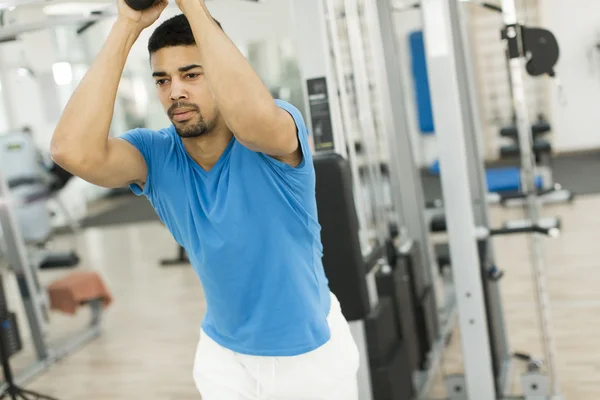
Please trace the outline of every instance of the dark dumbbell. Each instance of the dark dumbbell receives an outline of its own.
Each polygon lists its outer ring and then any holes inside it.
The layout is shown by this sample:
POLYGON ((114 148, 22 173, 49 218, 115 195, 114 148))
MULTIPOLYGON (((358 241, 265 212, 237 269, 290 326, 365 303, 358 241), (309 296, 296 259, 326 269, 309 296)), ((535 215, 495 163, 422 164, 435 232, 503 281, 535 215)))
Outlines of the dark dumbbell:
POLYGON ((125 0, 126 4, 133 9, 138 11, 143 10, 144 10, 151 7, 157 0, 125 0))

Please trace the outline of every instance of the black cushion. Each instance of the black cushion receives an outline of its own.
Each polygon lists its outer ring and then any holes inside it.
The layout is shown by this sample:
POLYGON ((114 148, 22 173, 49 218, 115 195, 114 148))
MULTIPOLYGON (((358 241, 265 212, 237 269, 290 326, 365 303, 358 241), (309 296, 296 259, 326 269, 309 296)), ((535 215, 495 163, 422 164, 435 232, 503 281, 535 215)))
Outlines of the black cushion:
MULTIPOLYGON (((549 141, 538 139, 534 141, 533 151, 537 155, 548 154, 552 152, 552 147, 549 141)), ((515 144, 506 145, 502 146, 500 150, 500 154, 502 158, 514 157, 518 157, 520 154, 520 150, 519 146, 516 142, 515 144)))
POLYGON ((75 267, 79 264, 80 260, 79 256, 75 252, 71 252, 61 253, 51 253, 44 258, 39 267, 41 269, 50 269, 71 268, 75 267))
POLYGON ((373 391, 373 400, 409 400, 413 398, 415 394, 415 390, 412 378, 412 372, 407 361, 407 348, 412 344, 400 340, 392 357, 386 365, 377 367, 371 367, 371 375, 373 391))
POLYGON ((439 214, 433 216, 430 222, 430 232, 436 233, 441 232, 446 232, 447 228, 445 216, 444 214, 439 214))
POLYGON ((388 297, 381 297, 378 304, 372 311, 365 321, 366 339, 369 358, 371 365, 383 365, 389 360, 389 356, 398 342, 399 338, 395 317, 393 302, 392 298, 388 297))
POLYGON ((366 272, 358 234, 358 222, 352 188, 352 177, 349 162, 337 154, 319 154, 314 156, 314 163, 316 174, 316 196, 323 248, 323 265, 331 289, 340 302, 343 314, 349 321, 364 320, 370 311, 370 306, 366 282, 366 272))
MULTIPOLYGON (((545 121, 538 121, 532 125, 532 133, 534 136, 538 136, 548 132, 552 129, 549 123, 545 121)), ((507 137, 516 139, 518 136, 517 126, 511 126, 509 127, 505 127, 501 129, 500 134, 503 137, 507 137)))
POLYGON ((393 299, 395 318, 397 329, 400 334, 401 340, 407 343, 407 360, 412 371, 418 370, 420 362, 419 356, 421 345, 416 328, 415 313, 415 308, 412 299, 410 276, 408 272, 408 268, 403 259, 399 259, 394 269, 388 272, 381 271, 377 274, 376 278, 378 293, 380 297, 386 296, 393 299))

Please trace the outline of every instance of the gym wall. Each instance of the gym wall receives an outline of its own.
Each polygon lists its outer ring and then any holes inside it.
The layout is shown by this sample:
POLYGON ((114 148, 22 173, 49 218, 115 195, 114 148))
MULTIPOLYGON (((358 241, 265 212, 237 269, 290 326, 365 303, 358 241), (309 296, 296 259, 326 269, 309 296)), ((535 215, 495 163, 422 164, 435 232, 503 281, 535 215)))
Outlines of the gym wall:
POLYGON ((600 116, 598 112, 600 101, 600 2, 593 0, 539 0, 541 24, 555 34, 560 46, 560 57, 556 70, 564 88, 565 104, 559 102, 559 91, 554 84, 550 84, 550 108, 553 127, 553 144, 556 151, 570 152, 600 148, 600 116))

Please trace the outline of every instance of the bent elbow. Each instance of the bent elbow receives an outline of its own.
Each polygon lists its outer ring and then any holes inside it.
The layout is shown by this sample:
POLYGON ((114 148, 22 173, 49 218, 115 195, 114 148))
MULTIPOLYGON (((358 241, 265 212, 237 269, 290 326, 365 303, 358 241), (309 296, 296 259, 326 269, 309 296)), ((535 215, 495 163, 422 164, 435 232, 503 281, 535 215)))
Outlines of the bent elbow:
POLYGON ((53 139, 50 146, 50 155, 53 161, 69 172, 76 175, 80 173, 88 170, 98 163, 98 159, 101 158, 101 152, 97 151, 93 153, 84 148, 62 140, 53 139))

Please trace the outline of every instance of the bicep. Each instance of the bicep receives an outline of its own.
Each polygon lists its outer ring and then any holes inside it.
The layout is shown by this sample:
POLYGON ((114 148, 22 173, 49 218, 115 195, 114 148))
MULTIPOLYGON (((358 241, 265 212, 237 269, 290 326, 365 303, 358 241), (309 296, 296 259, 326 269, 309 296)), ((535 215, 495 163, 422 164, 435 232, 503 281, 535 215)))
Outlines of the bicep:
POLYGON ((144 186, 148 171, 147 165, 143 156, 137 148, 125 140, 117 138, 109 138, 106 151, 100 159, 79 175, 83 179, 99 186, 110 188, 117 188, 125 186, 132 183, 136 183, 142 187, 144 186))

